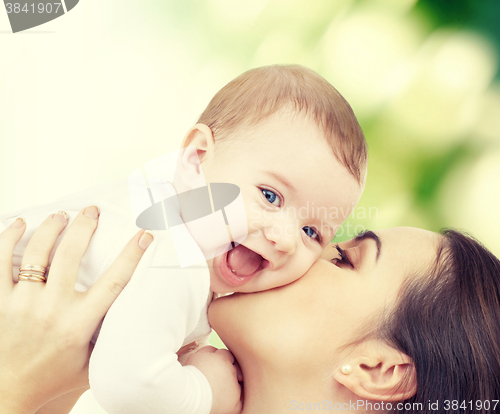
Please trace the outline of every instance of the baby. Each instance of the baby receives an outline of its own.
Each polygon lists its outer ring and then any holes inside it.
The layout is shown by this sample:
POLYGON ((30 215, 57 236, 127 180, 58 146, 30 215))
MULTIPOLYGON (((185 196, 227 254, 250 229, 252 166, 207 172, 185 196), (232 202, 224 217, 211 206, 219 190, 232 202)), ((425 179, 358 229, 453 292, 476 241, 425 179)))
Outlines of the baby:
MULTIPOLYGON (((154 243, 148 250, 131 281, 110 309, 103 323, 90 363, 90 383, 95 397, 109 414, 166 413, 234 414, 241 411, 240 390, 234 359, 228 352, 204 348, 179 362, 177 351, 200 344, 210 332, 206 314, 213 293, 254 292, 286 285, 301 277, 319 257, 362 194, 366 171, 366 144, 360 127, 348 103, 328 82, 311 70, 298 66, 272 66, 250 70, 233 80, 216 94, 196 124, 186 133, 178 161, 183 167, 182 175, 167 177, 151 172, 165 160, 160 156, 139 170, 143 173, 143 195, 136 198, 131 190, 132 212, 128 198, 130 182, 106 186, 30 211, 19 212, 3 217, 5 223, 19 214, 24 215, 29 226, 62 206, 70 216, 83 207, 94 204, 100 207, 99 227, 82 262, 76 288, 85 291, 100 277, 137 228, 135 224, 146 205, 140 201, 147 198, 151 205, 186 191, 185 182, 207 182, 209 190, 213 183, 232 183, 240 189, 246 215, 245 236, 229 233, 236 243, 216 254, 207 255, 186 222, 184 231, 171 228, 156 233, 154 243), (180 239, 200 261, 196 266, 182 267, 178 244, 180 239), (156 178, 164 183, 157 186, 156 178)), ((22 251, 34 229, 30 227, 17 249, 17 267, 21 264, 22 251)), ((182 202, 176 214, 186 220, 182 202)), ((58 218, 65 220, 68 215, 60 213, 58 218)))

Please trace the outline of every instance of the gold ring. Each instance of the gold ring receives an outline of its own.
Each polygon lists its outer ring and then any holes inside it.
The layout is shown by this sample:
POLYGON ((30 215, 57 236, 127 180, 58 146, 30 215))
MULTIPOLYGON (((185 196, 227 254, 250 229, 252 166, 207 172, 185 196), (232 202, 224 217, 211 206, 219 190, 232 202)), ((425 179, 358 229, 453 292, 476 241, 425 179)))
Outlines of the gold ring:
POLYGON ((25 264, 27 265, 22 265, 19 270, 21 272, 25 271, 29 271, 40 272, 40 273, 45 274, 46 272, 46 268, 42 266, 25 264))
POLYGON ((44 276, 32 273, 24 272, 20 273, 19 272, 18 279, 20 281, 27 281, 42 282, 46 282, 46 278, 44 276))

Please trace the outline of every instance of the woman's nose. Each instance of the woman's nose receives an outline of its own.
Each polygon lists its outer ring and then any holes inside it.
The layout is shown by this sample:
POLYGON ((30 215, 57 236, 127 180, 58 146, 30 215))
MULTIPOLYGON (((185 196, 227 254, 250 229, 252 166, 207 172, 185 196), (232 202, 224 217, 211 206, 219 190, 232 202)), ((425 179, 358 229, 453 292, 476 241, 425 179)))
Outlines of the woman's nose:
POLYGON ((296 245, 296 239, 297 237, 296 230, 291 228, 291 226, 287 226, 283 227, 274 225, 276 226, 268 227, 264 230, 265 236, 271 243, 273 243, 276 249, 289 255, 293 255, 295 253, 296 245))

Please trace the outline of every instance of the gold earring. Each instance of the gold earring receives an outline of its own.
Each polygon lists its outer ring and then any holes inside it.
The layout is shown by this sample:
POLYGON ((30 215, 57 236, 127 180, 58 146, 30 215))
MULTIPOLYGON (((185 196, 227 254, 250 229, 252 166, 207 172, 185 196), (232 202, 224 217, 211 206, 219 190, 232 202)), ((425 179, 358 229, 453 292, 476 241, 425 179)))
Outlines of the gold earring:
POLYGON ((341 372, 345 375, 349 375, 352 371, 352 367, 349 365, 345 365, 341 368, 341 372))

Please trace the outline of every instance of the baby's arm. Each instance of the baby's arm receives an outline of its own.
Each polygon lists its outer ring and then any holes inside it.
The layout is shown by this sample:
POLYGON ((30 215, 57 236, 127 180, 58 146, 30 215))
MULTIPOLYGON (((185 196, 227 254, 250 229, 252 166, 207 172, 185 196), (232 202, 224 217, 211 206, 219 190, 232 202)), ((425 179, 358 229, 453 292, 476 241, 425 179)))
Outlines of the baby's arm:
POLYGON ((139 268, 127 287, 110 309, 105 319, 90 362, 90 382, 92 391, 97 400, 109 414, 153 414, 158 413, 207 414, 211 411, 212 395, 209 383, 203 374, 193 366, 182 366, 178 363, 176 352, 182 345, 184 339, 196 326, 200 313, 208 298, 208 276, 205 271, 197 274, 187 269, 170 270, 166 269, 139 268))
POLYGON ((201 349, 188 357, 186 364, 195 366, 205 375, 209 382, 212 390, 212 407, 211 414, 240 414, 242 407, 241 398, 241 387, 238 381, 238 373, 234 356, 227 350, 208 346, 201 349))

